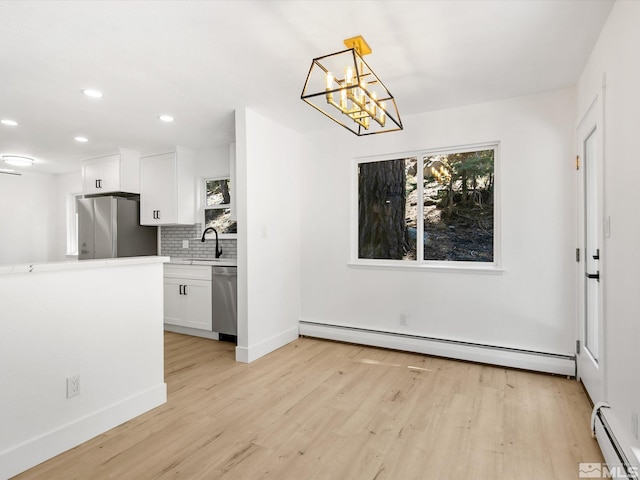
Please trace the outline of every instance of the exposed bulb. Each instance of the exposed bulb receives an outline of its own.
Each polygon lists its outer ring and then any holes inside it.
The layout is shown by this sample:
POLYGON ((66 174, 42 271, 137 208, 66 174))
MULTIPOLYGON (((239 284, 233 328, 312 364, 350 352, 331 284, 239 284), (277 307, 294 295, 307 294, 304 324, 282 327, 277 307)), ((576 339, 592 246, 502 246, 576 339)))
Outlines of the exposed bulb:
POLYGON ((325 77, 326 83, 326 89, 329 90, 330 90, 333 85, 334 77, 332 73, 328 71, 325 77))

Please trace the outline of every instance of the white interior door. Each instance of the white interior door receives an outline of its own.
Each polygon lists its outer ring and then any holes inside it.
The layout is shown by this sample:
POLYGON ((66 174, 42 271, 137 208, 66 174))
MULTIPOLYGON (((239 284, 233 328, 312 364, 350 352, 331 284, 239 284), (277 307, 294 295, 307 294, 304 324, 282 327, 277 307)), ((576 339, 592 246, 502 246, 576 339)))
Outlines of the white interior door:
POLYGON ((603 243, 603 145, 602 98, 598 96, 578 126, 577 136, 579 160, 578 189, 579 219, 578 237, 580 259, 577 276, 580 347, 577 357, 578 378, 582 381, 591 398, 594 403, 606 400, 604 388, 604 367, 605 357, 603 337, 604 333, 602 264, 604 256, 603 243))

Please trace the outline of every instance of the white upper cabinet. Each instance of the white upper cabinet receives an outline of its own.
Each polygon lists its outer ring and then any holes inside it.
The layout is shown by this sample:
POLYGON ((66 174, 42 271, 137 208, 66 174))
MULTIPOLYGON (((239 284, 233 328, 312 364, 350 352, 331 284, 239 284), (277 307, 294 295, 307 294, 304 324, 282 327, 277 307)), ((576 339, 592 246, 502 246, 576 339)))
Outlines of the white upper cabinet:
POLYGON ((141 225, 147 225, 195 225, 195 160, 193 153, 178 146, 176 151, 172 152, 142 157, 140 163, 141 186, 140 191, 141 225))
POLYGON ((120 149, 118 153, 84 160, 82 163, 82 176, 83 194, 104 194, 116 192, 136 193, 140 193, 140 153, 124 149, 120 149))

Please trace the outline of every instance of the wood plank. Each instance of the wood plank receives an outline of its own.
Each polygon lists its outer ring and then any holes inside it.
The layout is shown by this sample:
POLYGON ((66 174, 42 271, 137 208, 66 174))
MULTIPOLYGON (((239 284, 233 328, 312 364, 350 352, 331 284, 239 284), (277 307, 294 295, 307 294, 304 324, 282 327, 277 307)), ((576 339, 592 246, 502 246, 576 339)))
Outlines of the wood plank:
POLYGON ((190 479, 334 479, 415 480, 450 478, 497 479, 577 479, 578 463, 604 461, 589 429, 590 404, 578 382, 561 377, 303 337, 249 365, 235 362, 232 344, 165 332, 165 376, 168 387, 168 403, 21 474, 16 480, 119 479, 190 479))

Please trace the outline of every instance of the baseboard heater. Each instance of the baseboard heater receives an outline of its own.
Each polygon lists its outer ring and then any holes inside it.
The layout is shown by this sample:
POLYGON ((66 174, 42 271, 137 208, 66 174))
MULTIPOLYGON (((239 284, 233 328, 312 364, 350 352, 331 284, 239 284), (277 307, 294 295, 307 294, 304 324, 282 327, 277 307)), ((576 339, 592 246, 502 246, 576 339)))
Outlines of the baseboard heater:
POLYGON ((616 437, 602 410, 610 408, 608 404, 602 402, 595 405, 591 419, 591 424, 592 434, 596 437, 606 464, 600 466, 600 477, 594 478, 609 478, 627 480, 639 480, 638 475, 638 467, 632 465, 616 437))
POLYGON ((304 321, 299 321, 299 335, 392 349, 456 359, 563 375, 574 377, 576 373, 576 367, 575 356, 490 345, 454 340, 414 335, 395 332, 383 331, 340 325, 336 325, 304 321))

